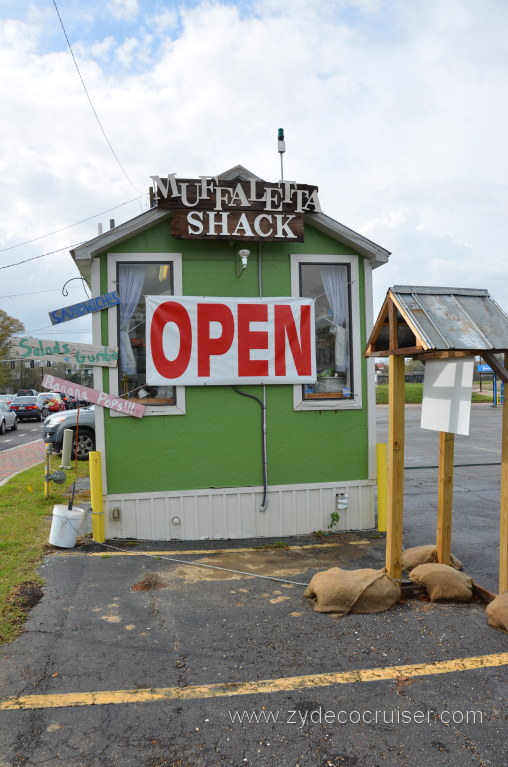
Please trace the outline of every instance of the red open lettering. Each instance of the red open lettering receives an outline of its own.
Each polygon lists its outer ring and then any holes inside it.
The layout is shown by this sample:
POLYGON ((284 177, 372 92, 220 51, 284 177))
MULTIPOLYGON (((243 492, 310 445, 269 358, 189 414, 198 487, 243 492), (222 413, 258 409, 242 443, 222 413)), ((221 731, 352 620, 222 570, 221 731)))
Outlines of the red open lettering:
POLYGON ((290 305, 276 304, 274 308, 275 332, 275 376, 286 376, 286 336, 288 341, 298 376, 311 376, 312 367, 311 356, 311 340, 310 331, 311 307, 307 305, 300 306, 300 334, 298 334, 292 310, 290 305))
POLYGON ((238 375, 243 377, 254 376, 268 376, 269 371, 268 360, 252 360, 250 354, 253 349, 268 349, 268 331, 261 330, 255 331, 250 329, 250 322, 267 322, 268 316, 268 308, 266 304, 238 304, 238 375))
POLYGON ((235 326, 233 313, 230 308, 223 304, 197 304, 197 312, 198 368, 198 376, 210 376, 210 356, 215 355, 223 355, 229 350, 233 342, 235 326), (210 326, 212 322, 218 322, 223 328, 220 336, 214 338, 210 337, 210 326))
POLYGON ((180 377, 187 369, 191 355, 192 345, 192 331, 191 322, 187 310, 179 303, 168 301, 158 306, 154 312, 150 332, 150 339, 153 362, 160 375, 170 380, 180 377), (179 352, 173 360, 168 359, 163 349, 163 334, 165 326, 170 322, 175 323, 178 328, 180 339, 179 352))

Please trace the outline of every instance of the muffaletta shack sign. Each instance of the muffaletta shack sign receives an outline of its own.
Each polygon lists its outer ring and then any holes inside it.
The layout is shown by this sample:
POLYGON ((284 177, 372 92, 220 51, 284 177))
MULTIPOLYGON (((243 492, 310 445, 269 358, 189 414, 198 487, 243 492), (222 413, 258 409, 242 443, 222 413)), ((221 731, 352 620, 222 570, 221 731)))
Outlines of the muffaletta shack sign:
POLYGON ((166 177, 152 176, 153 186, 150 191, 153 206, 175 210, 171 225, 172 237, 186 239, 221 239, 304 242, 304 214, 321 212, 318 197, 318 188, 288 180, 272 183, 251 179, 247 181, 231 181, 203 176, 196 179, 177 179, 174 173, 166 177))

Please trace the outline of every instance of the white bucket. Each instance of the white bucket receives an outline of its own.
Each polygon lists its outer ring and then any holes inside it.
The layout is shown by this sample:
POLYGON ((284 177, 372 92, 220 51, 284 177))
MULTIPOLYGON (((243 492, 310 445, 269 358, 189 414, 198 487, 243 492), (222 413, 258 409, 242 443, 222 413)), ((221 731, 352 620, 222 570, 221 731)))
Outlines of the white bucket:
POLYGON ((74 547, 82 525, 85 513, 83 509, 74 506, 70 511, 67 505, 55 505, 53 509, 53 516, 49 539, 49 543, 57 547, 70 548, 74 547))

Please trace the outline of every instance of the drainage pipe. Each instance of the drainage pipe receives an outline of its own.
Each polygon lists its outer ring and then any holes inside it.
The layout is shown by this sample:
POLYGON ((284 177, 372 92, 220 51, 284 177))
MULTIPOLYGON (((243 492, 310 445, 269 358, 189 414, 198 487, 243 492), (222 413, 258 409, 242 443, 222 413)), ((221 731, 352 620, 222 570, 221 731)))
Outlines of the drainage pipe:
MULTIPOLYGON (((263 472, 265 487, 264 499, 260 511, 265 511, 268 505, 267 482, 268 473, 267 456, 267 435, 266 412, 266 385, 262 384, 263 401, 262 416, 262 428, 263 450, 263 472)), ((262 268, 263 264, 262 251, 262 242, 258 241, 258 289, 259 297, 263 298, 262 268)))
POLYGON ((266 404, 260 399, 254 395, 245 392, 234 386, 232 387, 234 391, 243 396, 256 400, 260 406, 261 410, 262 436, 262 453, 263 475, 263 497, 261 506, 259 509, 260 512, 264 512, 268 505, 268 473, 266 447, 266 404))

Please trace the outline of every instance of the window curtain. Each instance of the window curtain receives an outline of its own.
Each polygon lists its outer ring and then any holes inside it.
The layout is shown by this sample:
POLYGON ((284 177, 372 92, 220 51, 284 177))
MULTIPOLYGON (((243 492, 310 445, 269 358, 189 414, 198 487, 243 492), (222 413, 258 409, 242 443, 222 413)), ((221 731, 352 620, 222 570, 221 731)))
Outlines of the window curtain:
POLYGON ((320 274, 326 296, 333 314, 331 331, 335 336, 335 372, 342 374, 347 373, 349 365, 348 333, 346 327, 346 323, 348 315, 347 296, 347 282, 348 270, 346 266, 336 266, 320 269, 320 274))
POLYGON ((121 373, 127 375, 133 375, 137 373, 137 365, 130 341, 129 332, 130 320, 138 304, 143 286, 145 275, 145 267, 141 264, 121 264, 119 268, 120 322, 120 363, 121 373))

